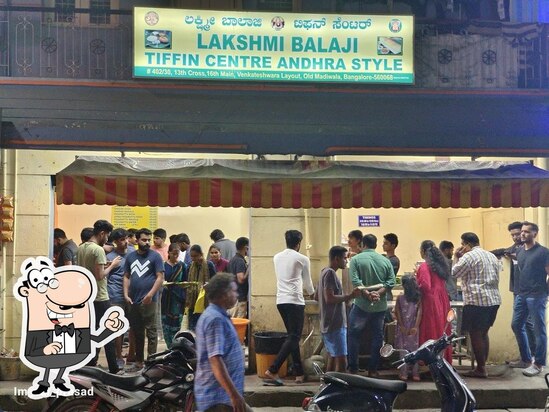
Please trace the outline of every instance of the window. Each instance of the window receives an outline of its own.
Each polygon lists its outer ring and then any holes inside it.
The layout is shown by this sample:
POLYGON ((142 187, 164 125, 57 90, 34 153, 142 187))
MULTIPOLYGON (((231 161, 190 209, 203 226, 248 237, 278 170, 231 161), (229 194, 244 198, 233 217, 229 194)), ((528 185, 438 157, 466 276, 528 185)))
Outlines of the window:
POLYGON ((56 8, 55 17, 56 22, 73 22, 75 15, 75 0, 55 0, 55 10, 56 8))
POLYGON ((90 0, 90 24, 110 24, 110 14, 111 4, 110 0, 90 0))

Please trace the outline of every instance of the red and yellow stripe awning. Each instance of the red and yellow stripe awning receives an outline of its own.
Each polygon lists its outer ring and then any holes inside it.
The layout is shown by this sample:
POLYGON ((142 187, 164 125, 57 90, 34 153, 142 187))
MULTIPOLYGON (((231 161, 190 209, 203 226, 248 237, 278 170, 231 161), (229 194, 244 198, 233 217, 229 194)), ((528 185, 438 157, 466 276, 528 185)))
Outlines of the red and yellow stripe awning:
MULTIPOLYGON (((451 208, 526 207, 549 206, 549 173, 529 165, 534 176, 526 176, 523 163, 519 175, 511 178, 509 170, 504 170, 499 178, 493 176, 479 177, 477 168, 473 177, 469 172, 451 177, 445 172, 436 172, 441 178, 434 178, 430 169, 423 178, 417 176, 421 169, 419 163, 415 164, 406 177, 406 170, 397 170, 390 179, 386 169, 382 174, 386 177, 355 178, 357 163, 350 164, 346 176, 330 176, 325 172, 328 161, 319 167, 301 164, 295 174, 295 162, 276 178, 262 178, 255 167, 248 170, 242 170, 240 164, 236 174, 234 168, 223 169, 219 164, 191 166, 179 177, 174 176, 173 170, 135 170, 135 163, 130 171, 108 171, 114 163, 108 163, 99 168, 97 164, 82 165, 83 157, 56 176, 56 195, 58 204, 83 204, 145 206, 195 206, 273 208, 451 208)), ((233 161, 220 161, 226 164, 233 161)))

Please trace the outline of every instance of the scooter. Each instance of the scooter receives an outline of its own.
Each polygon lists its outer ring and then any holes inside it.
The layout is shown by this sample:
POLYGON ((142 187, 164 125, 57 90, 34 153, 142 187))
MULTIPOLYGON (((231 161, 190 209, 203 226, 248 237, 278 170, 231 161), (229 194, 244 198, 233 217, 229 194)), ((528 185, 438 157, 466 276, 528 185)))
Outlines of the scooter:
MULTIPOLYGON (((315 371, 321 376, 322 384, 317 392, 313 397, 305 398, 302 406, 305 411, 335 411, 356 412, 361 411, 390 412, 398 395, 407 390, 407 382, 399 381, 389 381, 336 372, 323 373, 319 366, 314 364, 315 371)), ((421 361, 429 367, 435 383, 441 397, 441 412, 471 412, 476 410, 476 402, 474 397, 463 380, 449 363, 440 355, 450 344, 464 338, 459 338, 454 334, 448 336, 444 333, 439 340, 429 340, 424 343, 415 351, 410 353, 406 351, 398 350, 406 353, 403 358, 392 364, 399 367, 421 361)), ((388 357, 396 351, 391 345, 387 344, 381 348, 380 353, 383 357, 388 357)), ((456 317, 455 313, 452 309, 448 314, 447 320, 448 324, 456 317)))
POLYGON ((114 375, 95 367, 84 367, 69 374, 70 381, 80 393, 86 393, 91 395, 69 398, 49 398, 53 400, 47 407, 47 412, 69 412, 86 411, 109 412, 119 411, 168 412, 190 412, 195 410, 194 393, 193 389, 196 360, 196 352, 194 346, 194 338, 190 332, 183 331, 176 334, 171 346, 168 350, 151 355, 146 359, 144 369, 139 375, 131 376, 124 376, 114 375))

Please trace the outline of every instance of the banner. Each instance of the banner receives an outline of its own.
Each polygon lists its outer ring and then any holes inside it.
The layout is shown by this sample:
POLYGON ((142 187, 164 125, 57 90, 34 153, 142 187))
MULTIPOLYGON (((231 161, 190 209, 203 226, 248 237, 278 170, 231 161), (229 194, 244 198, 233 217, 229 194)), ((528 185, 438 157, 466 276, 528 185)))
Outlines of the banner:
POLYGON ((138 229, 147 228, 153 231, 158 228, 158 207, 138 206, 113 206, 111 209, 111 222, 115 228, 120 227, 127 229, 132 228, 138 229))
POLYGON ((275 12, 248 12, 146 8, 136 7, 134 11, 134 77, 145 78, 215 80, 274 81, 414 84, 413 57, 414 22, 413 16, 402 16, 318 14, 302 14, 275 12))

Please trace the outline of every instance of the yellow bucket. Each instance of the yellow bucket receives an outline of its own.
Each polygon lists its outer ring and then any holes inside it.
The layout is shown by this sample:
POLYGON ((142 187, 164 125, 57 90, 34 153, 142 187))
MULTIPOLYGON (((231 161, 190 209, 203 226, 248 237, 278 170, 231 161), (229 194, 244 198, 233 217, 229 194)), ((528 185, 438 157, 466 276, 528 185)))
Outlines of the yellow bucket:
MULTIPOLYGON (((272 364, 276 358, 277 355, 265 354, 260 354, 256 353, 256 360, 257 374, 259 378, 267 378, 265 372, 272 364)), ((287 359, 281 366, 278 372, 279 377, 282 378, 286 377, 287 373, 287 359)))

